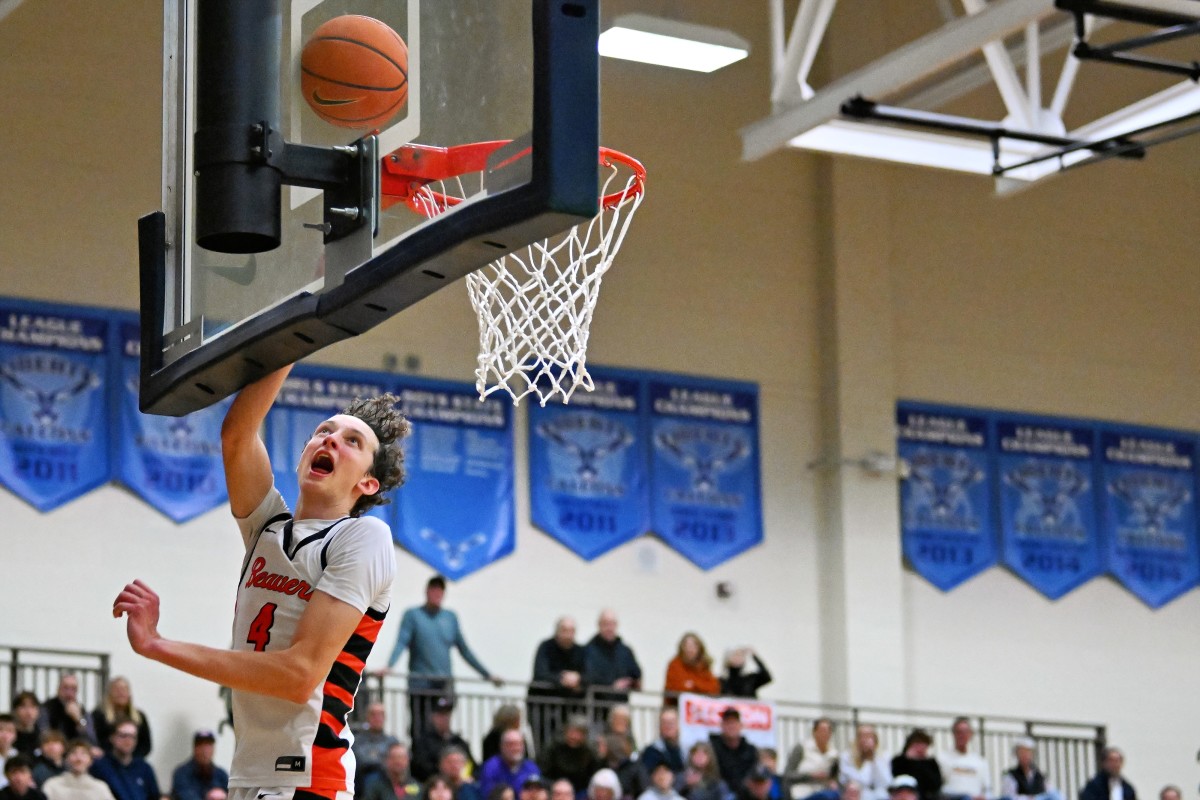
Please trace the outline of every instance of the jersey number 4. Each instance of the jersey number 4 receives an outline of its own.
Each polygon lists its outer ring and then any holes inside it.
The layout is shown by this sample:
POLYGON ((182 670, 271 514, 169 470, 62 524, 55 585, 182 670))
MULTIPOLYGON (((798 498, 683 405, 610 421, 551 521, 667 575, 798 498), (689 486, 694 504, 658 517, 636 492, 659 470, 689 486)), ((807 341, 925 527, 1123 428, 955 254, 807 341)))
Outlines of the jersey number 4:
POLYGON ((247 642, 254 645, 255 651, 264 651, 269 643, 271 636, 270 631, 274 621, 274 615, 278 604, 272 603, 266 603, 260 610, 254 619, 250 624, 247 638, 247 642))

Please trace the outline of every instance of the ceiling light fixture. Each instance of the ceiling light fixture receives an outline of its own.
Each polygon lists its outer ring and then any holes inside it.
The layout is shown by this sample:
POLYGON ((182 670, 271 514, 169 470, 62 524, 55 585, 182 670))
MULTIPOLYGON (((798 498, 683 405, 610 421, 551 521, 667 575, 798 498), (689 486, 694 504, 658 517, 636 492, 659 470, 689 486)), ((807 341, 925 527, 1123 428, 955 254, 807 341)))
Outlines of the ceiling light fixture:
POLYGON ((709 73, 747 57, 751 48, 748 41, 727 30, 639 14, 626 14, 616 18, 612 26, 600 35, 599 50, 601 56, 709 73))

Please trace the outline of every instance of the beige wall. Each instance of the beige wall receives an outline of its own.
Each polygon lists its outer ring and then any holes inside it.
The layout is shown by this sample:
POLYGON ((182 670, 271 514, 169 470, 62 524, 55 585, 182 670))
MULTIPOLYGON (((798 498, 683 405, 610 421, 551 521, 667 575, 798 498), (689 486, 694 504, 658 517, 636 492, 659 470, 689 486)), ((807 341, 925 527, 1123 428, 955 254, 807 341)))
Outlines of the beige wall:
MULTIPOLYGON (((1199 288, 1191 257, 1197 166, 1193 141, 1166 146, 1141 164, 1110 164, 1078 171, 1009 199, 996 199, 985 180, 793 153, 743 164, 737 130, 768 113, 767 5, 753 0, 606 0, 606 13, 658 11, 731 28, 755 42, 752 59, 708 77, 605 62, 603 141, 642 158, 651 172, 648 199, 605 286, 592 333, 594 362, 758 381, 762 389, 765 544, 706 574, 647 537, 587 565, 529 525, 524 447, 517 451, 517 552, 450 590, 474 647, 493 671, 519 679, 528 675, 533 648, 560 612, 579 615, 584 635, 601 606, 614 605, 655 689, 680 632, 696 627, 714 650, 748 641, 757 645, 778 677, 767 695, 1110 722, 1113 740, 1127 748, 1129 774, 1146 795, 1168 781, 1195 786, 1195 631, 1200 593, 1193 592, 1155 613, 1105 578, 1051 604, 998 568, 944 595, 902 567, 894 481, 805 465, 893 446, 891 408, 902 397, 1200 429, 1195 407, 1197 332, 1190 306, 1199 288), (719 603, 712 590, 719 579, 735 583, 735 598, 719 603)), ((158 206, 159 20, 146 3, 26 0, 0 26, 0 160, 0 294, 132 308, 136 297, 135 219, 158 206)), ((120 584, 138 575, 158 585, 164 596, 164 632, 218 646, 226 643, 238 544, 223 510, 177 527, 120 489, 108 486, 45 516, 0 492, 0 547, 9 597, 0 642, 109 650, 162 735, 155 757, 160 773, 186 755, 186 732, 219 716, 214 688, 132 657, 106 610, 120 584)), ((450 287, 362 337, 321 353, 316 360, 378 370, 386 353, 418 356, 424 375, 470 380, 477 334, 462 287, 450 287)), ((828 62, 849 66, 937 19, 931 10, 893 0, 872 14, 845 2, 836 20, 828 62)), ((396 603, 417 602, 428 569, 401 552, 396 603)), ((380 639, 388 649, 399 621, 393 613, 380 639)))

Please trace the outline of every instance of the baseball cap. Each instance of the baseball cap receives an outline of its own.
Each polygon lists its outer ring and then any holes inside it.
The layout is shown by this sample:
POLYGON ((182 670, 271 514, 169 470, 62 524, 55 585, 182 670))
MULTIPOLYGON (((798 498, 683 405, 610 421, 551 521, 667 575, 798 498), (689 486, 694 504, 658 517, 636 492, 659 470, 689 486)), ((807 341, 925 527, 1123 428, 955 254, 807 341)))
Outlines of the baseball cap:
POLYGON ((434 701, 433 710, 436 712, 448 712, 453 710, 455 703, 453 698, 448 696, 440 696, 434 701))
POLYGON ((546 781, 539 775, 527 777, 522 784, 522 789, 533 788, 543 788, 548 789, 549 787, 546 781))
POLYGON ((899 775, 894 777, 888 786, 888 791, 891 792, 901 789, 906 788, 918 791, 918 783, 915 777, 908 775, 899 775))
POLYGON ((731 719, 736 719, 740 720, 741 716, 739 711, 736 707, 730 706, 722 710, 721 718, 722 720, 731 719))
POLYGON ((193 743, 198 744, 204 742, 216 742, 216 737, 213 731, 206 729, 196 730, 193 739, 193 743))

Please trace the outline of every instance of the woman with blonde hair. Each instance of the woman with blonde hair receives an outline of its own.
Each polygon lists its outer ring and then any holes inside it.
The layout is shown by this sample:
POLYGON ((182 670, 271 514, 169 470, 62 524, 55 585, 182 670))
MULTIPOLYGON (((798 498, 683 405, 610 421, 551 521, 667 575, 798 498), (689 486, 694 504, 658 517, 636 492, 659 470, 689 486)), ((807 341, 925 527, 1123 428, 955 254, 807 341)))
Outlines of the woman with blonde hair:
POLYGON ((91 714, 98 745, 108 754, 112 752, 111 736, 119 723, 127 720, 134 723, 138 729, 138 740, 134 753, 135 757, 144 758, 150 753, 152 746, 150 728, 145 713, 134 705, 129 681, 126 677, 118 676, 109 680, 104 697, 100 704, 91 714))
POLYGON ((720 683, 712 671, 712 657, 708 654, 703 642, 695 632, 687 632, 682 637, 678 645, 676 656, 670 662, 667 669, 664 689, 667 703, 672 704, 676 703, 679 694, 685 692, 710 695, 717 695, 720 691, 720 683))
POLYGON ((838 781, 844 787, 850 780, 861 784, 863 800, 885 800, 888 796, 887 788, 892 779, 890 760, 878 752, 878 735, 873 725, 861 724, 857 728, 855 740, 850 749, 840 756, 838 766, 838 781))

